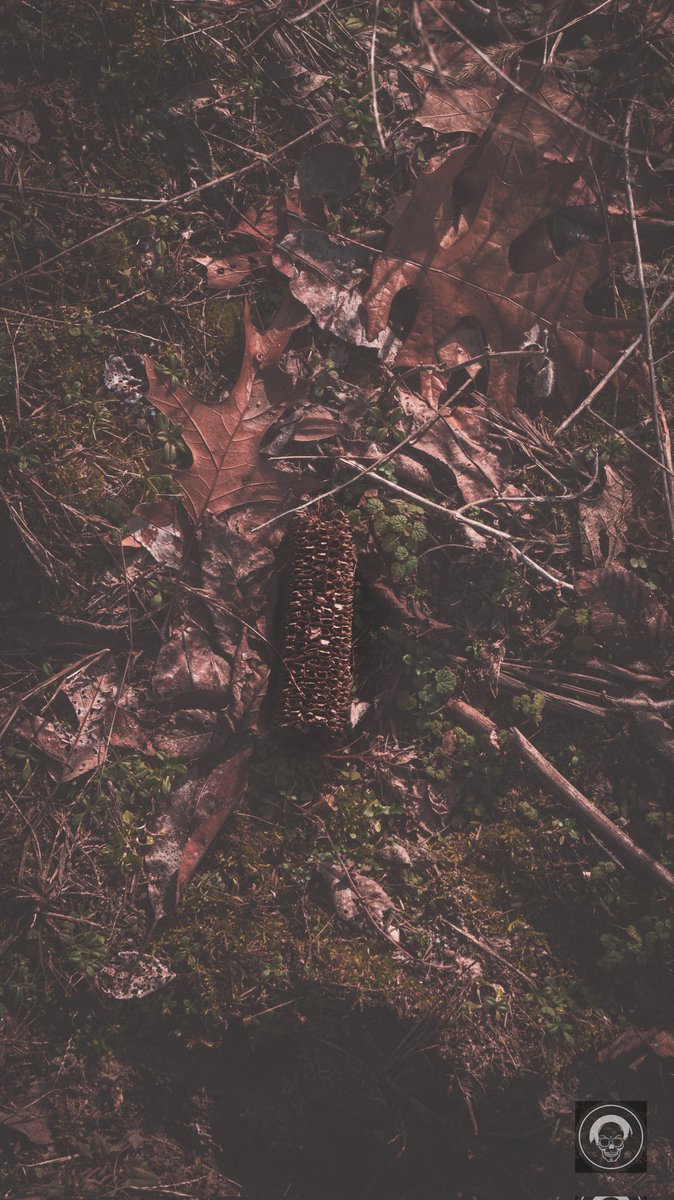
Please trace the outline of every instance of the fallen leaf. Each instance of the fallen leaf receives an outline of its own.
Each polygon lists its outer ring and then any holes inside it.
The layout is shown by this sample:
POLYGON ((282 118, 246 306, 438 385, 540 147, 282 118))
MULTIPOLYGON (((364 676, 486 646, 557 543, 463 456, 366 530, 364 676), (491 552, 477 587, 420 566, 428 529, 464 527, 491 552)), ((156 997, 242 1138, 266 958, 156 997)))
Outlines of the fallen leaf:
POLYGON ((152 756, 160 753, 183 762, 192 762, 200 758, 210 750, 215 736, 218 732, 220 714, 201 708, 184 708, 170 713, 159 708, 144 688, 128 687, 116 710, 114 723, 110 735, 110 745, 118 749, 131 750, 144 755, 152 756))
MULTIPOLYGON (((472 405, 458 405, 445 411, 440 418, 413 443, 414 450, 423 452, 433 462, 451 470, 464 501, 470 503, 504 493, 505 486, 503 453, 497 454, 489 445, 488 407, 482 401, 472 405)), ((412 427, 419 427, 431 418, 437 406, 425 403, 421 398, 401 388, 398 393, 398 403, 412 421, 412 427)))
MULTIPOLYGON (((207 404, 195 398, 180 383, 173 391, 158 374, 153 359, 145 357, 145 366, 149 382, 148 395, 151 403, 171 420, 184 426, 183 437, 192 454, 192 466, 175 474, 183 489, 186 507, 196 523, 206 511, 221 513, 239 505, 280 499, 288 489, 287 479, 259 454, 260 441, 278 414, 275 407, 288 399, 288 395, 268 394, 262 372, 276 365, 294 330, 307 321, 306 310, 290 297, 286 297, 269 328, 262 334, 254 328, 248 307, 245 312, 246 345, 240 374, 227 399, 218 404, 207 404)), ((278 388, 279 378, 274 375, 273 382, 278 388)))
POLYGON ((166 966, 153 956, 132 951, 119 951, 113 960, 98 972, 96 979, 101 991, 114 999, 124 1001, 141 999, 162 989, 175 980, 176 976, 166 966))
POLYGON ((627 526, 634 507, 633 490, 624 474, 607 465, 604 471, 604 485, 600 494, 595 497, 584 497, 578 503, 579 522, 583 560, 596 567, 610 565, 616 556, 625 548, 627 526))
POLYGON ((371 348, 382 349, 390 338, 388 331, 382 331, 373 340, 368 340, 361 314, 363 296, 359 289, 372 258, 372 253, 366 249, 346 244, 320 230, 306 228, 287 235, 274 252, 272 260, 276 268, 288 278, 291 292, 309 311, 321 327, 350 343, 371 348))
POLYGON ((67 782, 101 766, 107 757, 108 738, 115 702, 119 697, 120 682, 116 673, 101 667, 79 672, 73 679, 67 679, 61 688, 61 694, 68 699, 78 726, 74 730, 66 720, 50 716, 44 719, 32 718, 28 724, 34 740, 57 768, 60 782, 67 782))
POLYGON ((158 656, 152 681, 153 692, 159 700, 178 706, 197 707, 204 704, 222 704, 229 692, 232 673, 230 663, 214 652, 202 630, 190 625, 176 631, 163 646, 158 656))
POLYGON ((33 1097, 27 1099, 23 1107, 19 1104, 14 1110, 0 1110, 0 1125, 15 1134, 19 1135, 35 1146, 44 1151, 52 1150, 54 1144, 50 1126, 44 1114, 43 1108, 39 1101, 41 1097, 33 1097))
POLYGON ((564 120, 569 116, 578 123, 587 123, 587 114, 577 98, 564 90, 555 79, 540 77, 540 68, 524 63, 518 81, 529 90, 529 96, 521 96, 497 76, 492 84, 478 80, 471 86, 452 87, 445 90, 430 86, 415 120, 424 127, 443 133, 474 132, 482 134, 490 128, 500 140, 521 141, 526 145, 531 141, 539 147, 544 158, 567 161, 577 158, 584 143, 583 135, 564 120), (552 112, 536 103, 535 96, 556 111, 552 112))
POLYGON ((121 541, 124 547, 144 547, 150 554, 154 560, 162 565, 177 569, 182 566, 183 558, 184 539, 178 513, 177 502, 169 500, 162 500, 153 502, 139 504, 133 511, 128 522, 129 536, 121 541))
POLYGON ((550 162, 533 166, 530 156, 521 153, 509 166, 507 181, 493 173, 469 223, 457 208, 454 184, 471 157, 472 147, 453 149, 442 164, 421 176, 376 265, 364 304, 368 314, 367 337, 375 339, 387 325, 395 297, 406 287, 418 295, 418 310, 394 365, 401 367, 442 364, 442 354, 460 318, 476 324, 493 355, 489 361, 489 396, 503 412, 511 412, 516 402, 519 356, 499 357, 502 352, 516 352, 531 342, 534 329, 546 337, 555 366, 558 392, 567 403, 573 403, 587 371, 606 372, 637 328, 632 321, 590 314, 583 300, 592 283, 630 256, 633 248, 624 244, 605 247, 584 240, 559 259, 548 236, 541 251, 541 217, 564 206, 580 171, 578 165, 550 162))
POLYGON ((367 923, 366 912, 378 927, 397 943, 400 939, 400 930, 396 917, 396 908, 393 901, 379 884, 356 870, 349 870, 348 874, 340 864, 320 862, 317 867, 319 873, 327 884, 332 904, 336 915, 347 924, 361 927, 367 923))
POLYGON ((40 131, 33 113, 26 101, 25 96, 19 87, 9 82, 0 82, 0 137, 6 137, 19 143, 34 144, 40 140, 40 131))
POLYGON ((258 270, 265 269, 269 262, 269 253, 264 251, 251 252, 234 254, 226 258, 198 257, 193 260, 206 269, 206 282, 208 287, 215 290, 228 290, 234 288, 258 270))
POLYGON ((633 572, 616 564, 580 574, 576 581, 576 593, 589 604, 592 634, 601 642, 612 649, 620 661, 627 662, 645 658, 651 659, 660 666, 670 665, 674 659, 674 625, 668 613, 644 581, 633 572))
POLYGON ((244 748, 216 767, 204 779, 192 774, 184 777, 173 790, 167 808, 159 818, 154 831, 154 841, 145 856, 149 897, 157 920, 171 912, 179 902, 185 888, 221 827, 243 796, 247 781, 247 771, 250 748, 244 748))

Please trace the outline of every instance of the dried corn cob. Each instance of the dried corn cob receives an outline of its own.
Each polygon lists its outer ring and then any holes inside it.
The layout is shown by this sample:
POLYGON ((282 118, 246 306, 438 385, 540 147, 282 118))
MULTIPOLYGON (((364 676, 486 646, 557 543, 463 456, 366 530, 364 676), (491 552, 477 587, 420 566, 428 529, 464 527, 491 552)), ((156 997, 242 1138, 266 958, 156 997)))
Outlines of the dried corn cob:
POLYGON ((352 631, 354 580, 356 557, 350 523, 331 501, 323 501, 292 518, 288 536, 289 559, 286 578, 278 725, 296 732, 338 736, 345 731, 349 718, 352 687, 352 631))

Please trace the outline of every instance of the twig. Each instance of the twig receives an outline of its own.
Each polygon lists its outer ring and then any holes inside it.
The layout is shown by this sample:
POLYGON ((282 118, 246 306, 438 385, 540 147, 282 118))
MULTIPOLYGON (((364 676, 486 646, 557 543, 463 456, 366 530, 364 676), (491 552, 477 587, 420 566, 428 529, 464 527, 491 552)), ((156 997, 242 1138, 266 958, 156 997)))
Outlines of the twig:
MULTIPOLYGON (((641 297, 644 328, 643 332, 651 393, 652 407, 660 462, 672 473, 672 456, 671 439, 660 396, 654 357, 650 320, 650 308, 645 285, 641 247, 632 186, 630 178, 630 155, 629 138, 635 105, 634 99, 630 105, 626 119, 624 156, 625 160, 625 185, 636 257, 637 275, 641 297)), ((669 475, 663 470, 662 478, 671 537, 674 541, 674 489, 669 475)))
POLYGON ((606 815, 567 780, 532 744, 518 729, 514 728, 511 732, 520 755, 533 769, 539 779, 555 797, 571 808, 592 831, 613 850, 622 862, 657 885, 674 894, 674 875, 660 862, 636 844, 631 837, 614 824, 606 815))
MULTIPOLYGON (((598 394, 602 392, 606 385, 620 369, 624 363, 640 345, 643 340, 643 334, 639 334, 621 355, 589 394, 577 407, 554 431, 551 435, 553 439, 566 429, 585 409, 589 407, 598 394)), ((674 289, 665 301, 649 320, 649 329, 664 315, 674 300, 674 289)))
POLYGON ((144 208, 126 216, 42 261, 0 282, 0 291, 37 272, 41 272, 51 265, 116 230, 141 218, 189 199, 207 190, 246 175, 258 168, 261 162, 269 163, 283 156, 287 150, 305 140, 322 128, 331 123, 334 118, 329 117, 291 140, 275 151, 243 167, 203 183, 186 191, 165 199, 156 201, 144 208))
POLYGON ((376 44, 379 9, 379 0, 375 0, 372 36, 371 40, 369 56, 369 67, 372 97, 373 111, 378 137, 383 150, 387 151, 387 144, 381 123, 377 93, 376 68, 376 44))
MULTIPOLYGON (((427 0, 428 6, 456 36, 460 38, 485 64, 511 88, 562 122, 594 140, 614 149, 624 151, 624 145, 600 134, 556 109, 540 97, 530 92, 507 74, 492 59, 440 10, 436 6, 433 0, 427 0)), ((637 150, 633 152, 643 157, 651 156, 664 160, 671 156, 666 153, 652 150, 637 150)))
POLYGON ((75 675, 86 667, 92 665, 110 652, 108 647, 82 658, 36 685, 21 696, 0 729, 0 740, 8 730, 26 700, 41 692, 51 684, 58 682, 67 677, 75 675))
MULTIPOLYGON (((545 579, 557 587, 575 594, 575 586, 548 571, 519 548, 510 534, 481 522, 468 517, 456 510, 448 508, 411 491, 375 472, 374 477, 378 483, 414 502, 449 519, 468 526, 487 536, 507 543, 514 554, 545 579)), ((345 458, 341 460, 345 465, 354 466, 351 460, 345 458)))
MULTIPOLYGON (((373 472, 392 458, 406 445, 413 442, 425 433, 431 426, 439 420, 446 408, 472 384, 473 380, 469 377, 432 415, 425 423, 415 429, 394 447, 365 468, 358 467, 356 474, 347 480, 293 508, 285 510, 260 525, 253 528, 252 532, 256 532, 281 520, 286 517, 307 509, 328 498, 337 494, 357 482, 363 477, 373 472)), ((349 465, 357 466, 352 460, 349 465)))
POLYGON ((536 991, 539 986, 533 979, 507 959, 498 951, 488 943, 479 939, 464 928, 456 925, 443 917, 443 924, 447 926, 473 944, 486 954, 492 956, 505 966, 519 975, 536 991))

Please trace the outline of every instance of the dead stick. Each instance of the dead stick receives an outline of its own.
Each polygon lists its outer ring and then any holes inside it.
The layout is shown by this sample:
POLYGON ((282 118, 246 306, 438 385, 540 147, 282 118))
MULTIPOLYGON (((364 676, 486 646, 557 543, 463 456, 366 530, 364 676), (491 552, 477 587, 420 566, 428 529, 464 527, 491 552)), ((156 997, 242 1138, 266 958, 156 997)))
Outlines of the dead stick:
POLYGON ((512 735, 521 757, 532 767, 535 773, 551 793, 574 811, 588 827, 606 843, 623 863, 669 892, 674 894, 674 875, 660 862, 640 847, 564 777, 529 741, 518 729, 512 729, 512 735))

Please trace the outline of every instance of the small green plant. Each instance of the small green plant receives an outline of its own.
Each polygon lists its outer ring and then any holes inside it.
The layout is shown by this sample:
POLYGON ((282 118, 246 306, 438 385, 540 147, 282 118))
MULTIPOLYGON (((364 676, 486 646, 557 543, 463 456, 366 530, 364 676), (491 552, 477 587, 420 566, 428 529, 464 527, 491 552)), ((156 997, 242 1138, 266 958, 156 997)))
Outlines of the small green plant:
POLYGON ((542 723, 545 706, 545 697, 539 692, 526 693, 512 698, 512 706, 525 717, 531 719, 534 725, 538 727, 542 723))
POLYGON ((65 921, 60 924, 59 932, 66 954, 67 962, 73 971, 88 978, 93 978, 106 961, 106 944, 102 934, 95 929, 70 921, 65 921))
POLYGON ((386 503, 377 495, 370 495, 365 502, 365 511, 370 516, 373 531, 389 564, 391 578, 395 581, 415 575, 418 565, 418 550, 428 536, 425 522, 421 519, 424 515, 423 509, 418 506, 400 501, 387 499, 386 503))

